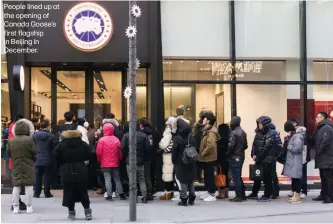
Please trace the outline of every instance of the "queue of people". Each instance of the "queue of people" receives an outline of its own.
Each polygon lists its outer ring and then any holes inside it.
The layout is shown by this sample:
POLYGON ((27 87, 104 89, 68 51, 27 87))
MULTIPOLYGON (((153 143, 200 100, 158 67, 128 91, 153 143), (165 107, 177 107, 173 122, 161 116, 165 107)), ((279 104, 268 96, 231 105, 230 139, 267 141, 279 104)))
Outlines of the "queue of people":
MULTIPOLYGON (((241 128, 241 118, 236 116, 231 119, 230 124, 221 124, 216 127, 216 119, 212 111, 204 110, 199 114, 200 120, 193 126, 184 116, 184 108, 181 104, 176 110, 177 116, 167 118, 163 135, 144 118, 138 120, 136 127, 137 180, 142 204, 154 199, 156 157, 162 155, 163 164, 162 171, 162 179, 165 184, 165 193, 159 199, 164 200, 178 200, 175 196, 175 190, 179 191, 179 206, 195 205, 195 182, 199 181, 203 170, 204 183, 207 193, 199 198, 205 202, 211 202, 229 197, 230 179, 235 187, 235 197, 228 200, 232 202, 240 202, 250 199, 266 202, 279 198, 279 186, 276 168, 277 162, 284 165, 282 175, 291 178, 290 203, 300 203, 307 193, 307 183, 306 165, 310 158, 308 143, 312 143, 316 151, 315 163, 320 172, 322 187, 320 195, 313 200, 325 203, 333 203, 333 124, 326 113, 320 112, 316 118, 317 128, 308 142, 306 135, 306 128, 301 126, 298 118, 292 118, 284 123, 284 131, 289 134, 282 139, 270 117, 261 115, 256 121, 255 137, 252 145, 251 156, 256 166, 262 170, 262 176, 254 181, 252 193, 246 197, 242 173, 245 157, 245 152, 248 148, 247 133, 241 128), (265 185, 264 195, 258 198, 261 182, 265 185), (217 182, 217 174, 224 177, 217 182)), ((129 124, 120 125, 113 114, 109 114, 101 121, 91 125, 82 118, 77 120, 72 112, 65 112, 64 119, 52 134, 49 120, 42 120, 35 131, 36 125, 19 115, 13 123, 9 125, 7 151, 13 184, 13 198, 12 209, 15 214, 22 210, 32 213, 32 197, 40 198, 43 180, 45 198, 53 197, 50 190, 54 185, 51 180, 55 163, 63 185, 63 206, 68 208, 68 217, 71 221, 76 219, 75 202, 81 202, 87 221, 92 219, 88 189, 96 189, 98 194, 104 194, 106 201, 112 201, 116 196, 125 201, 130 187, 128 179, 132 174, 129 165, 129 124), (20 199, 20 194, 27 194, 27 206, 20 199)))

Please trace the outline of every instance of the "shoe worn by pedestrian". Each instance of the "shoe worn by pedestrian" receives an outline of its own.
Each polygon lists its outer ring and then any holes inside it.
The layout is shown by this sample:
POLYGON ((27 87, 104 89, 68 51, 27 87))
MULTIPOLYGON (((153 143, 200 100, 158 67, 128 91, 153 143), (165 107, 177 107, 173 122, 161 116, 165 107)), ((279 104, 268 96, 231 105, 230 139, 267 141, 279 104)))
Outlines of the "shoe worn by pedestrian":
POLYGON ((300 193, 295 192, 293 197, 292 198, 288 200, 288 202, 294 204, 303 202, 301 200, 300 193))
POLYGON ((223 189, 219 189, 219 193, 218 194, 216 197, 218 199, 225 199, 229 198, 229 188, 221 188, 223 189))
POLYGON ((33 125, 30 121, 25 119, 20 119, 22 120, 17 121, 14 127, 14 137, 9 140, 7 148, 7 154, 12 161, 12 176, 13 190, 12 194, 13 208, 13 213, 17 214, 21 207, 23 207, 23 203, 20 203, 20 195, 22 186, 25 186, 25 190, 27 201, 27 205, 26 207, 27 213, 33 213, 32 206, 33 191, 35 168, 34 164, 36 152, 33 146, 34 144, 31 136, 33 133, 34 129, 33 125))
POLYGON ((119 172, 120 161, 122 160, 121 144, 118 138, 114 136, 114 126, 108 123, 103 126, 103 137, 99 139, 96 149, 96 154, 97 160, 100 164, 101 170, 104 176, 106 189, 107 191, 108 201, 113 195, 112 190, 112 179, 115 183, 117 192, 120 194, 124 194, 119 172))
POLYGON ((85 211, 90 211, 90 203, 87 186, 88 178, 88 167, 84 161, 88 161, 92 155, 92 151, 88 144, 82 141, 80 132, 76 130, 70 130, 62 132, 63 139, 53 151, 53 155, 57 162, 60 166, 60 174, 64 185, 63 188, 63 199, 62 206, 67 207, 69 212, 75 211, 75 203, 80 201, 85 211))
POLYGON ((195 200, 196 196, 195 194, 190 194, 189 197, 188 201, 188 205, 194 205, 195 200))
POLYGON ((254 193, 252 193, 246 197, 248 198, 246 199, 257 200, 258 200, 258 195, 254 193))
POLYGON ((270 196, 264 195, 262 197, 258 199, 258 202, 270 202, 271 200, 270 196))
POLYGON ((86 218, 85 219, 87 220, 91 220, 92 218, 92 210, 90 209, 84 209, 84 211, 86 218))
POLYGON ((285 144, 287 153, 285 164, 284 163, 283 175, 292 179, 292 190, 294 193, 293 197, 288 201, 291 203, 301 203, 301 197, 300 197, 302 185, 303 160, 304 139, 306 128, 298 128, 297 133, 295 127, 291 121, 287 121, 284 126, 284 130, 289 134, 288 142, 285 144))
POLYGON ((160 195, 160 200, 172 200, 172 199, 174 196, 174 192, 165 192, 161 197, 160 195))
POLYGON ((68 219, 72 221, 75 221, 76 213, 76 211, 69 211, 68 214, 68 219))
POLYGON ((229 169, 232 175, 232 179, 234 180, 236 197, 230 200, 232 202, 240 202, 246 199, 245 194, 245 186, 242 179, 242 170, 244 162, 245 156, 245 150, 248 148, 247 137, 246 133, 243 130, 240 125, 241 123, 241 117, 236 116, 231 119, 230 125, 231 127, 231 132, 229 140, 228 149, 226 155, 228 159, 229 165, 229 169))
POLYGON ((328 114, 324 112, 319 112, 316 118, 317 127, 312 137, 313 141, 315 138, 315 146, 316 144, 315 151, 315 168, 319 169, 320 173, 322 190, 321 188, 321 195, 325 203, 331 203, 333 196, 333 122, 328 118, 328 114))
POLYGON ((193 182, 195 177, 196 163, 184 163, 183 156, 185 149, 188 144, 192 145, 191 130, 191 126, 187 122, 182 119, 178 119, 177 124, 172 127, 177 130, 172 130, 175 134, 172 151, 172 161, 175 167, 176 176, 180 183, 180 200, 179 205, 187 205, 188 195, 189 192, 191 204, 194 204, 195 196, 195 190, 193 182))

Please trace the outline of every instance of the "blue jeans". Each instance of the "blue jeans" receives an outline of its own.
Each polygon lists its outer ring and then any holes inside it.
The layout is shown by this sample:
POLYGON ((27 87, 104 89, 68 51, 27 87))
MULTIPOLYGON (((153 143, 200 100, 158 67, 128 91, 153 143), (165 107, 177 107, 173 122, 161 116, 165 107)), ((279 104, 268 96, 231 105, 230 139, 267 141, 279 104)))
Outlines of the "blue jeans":
POLYGON ((245 187, 242 178, 242 169, 244 161, 244 159, 242 158, 239 158, 235 159, 230 159, 229 162, 229 169, 231 173, 233 181, 234 181, 236 196, 239 197, 245 197, 245 187))

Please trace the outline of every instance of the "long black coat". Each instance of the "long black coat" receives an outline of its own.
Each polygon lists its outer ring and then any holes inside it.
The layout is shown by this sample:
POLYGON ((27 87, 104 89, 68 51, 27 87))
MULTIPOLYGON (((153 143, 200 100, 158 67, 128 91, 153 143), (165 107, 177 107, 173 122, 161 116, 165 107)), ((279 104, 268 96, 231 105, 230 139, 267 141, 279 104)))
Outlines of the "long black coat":
POLYGON ((91 158, 92 154, 92 149, 86 143, 81 140, 81 132, 74 130, 69 130, 62 133, 63 139, 54 150, 53 154, 57 161, 60 166, 60 173, 64 186, 63 202, 63 206, 67 207, 73 202, 78 202, 84 200, 89 200, 87 191, 88 171, 87 165, 84 163, 91 158))
MULTIPOLYGON (((177 124, 177 130, 176 135, 173 139, 172 156, 172 161, 175 167, 175 171, 177 179, 182 183, 191 183, 194 181, 196 172, 196 165, 195 163, 191 164, 184 164, 182 160, 182 156, 188 141, 189 134, 191 133, 191 126, 188 124, 182 119, 178 119, 177 124)), ((191 138, 190 142, 194 145, 195 144, 194 139, 192 140, 191 138)))
POLYGON ((333 124, 329 119, 325 119, 321 124, 319 124, 316 132, 316 136, 315 140, 316 146, 315 167, 321 169, 333 169, 333 124))

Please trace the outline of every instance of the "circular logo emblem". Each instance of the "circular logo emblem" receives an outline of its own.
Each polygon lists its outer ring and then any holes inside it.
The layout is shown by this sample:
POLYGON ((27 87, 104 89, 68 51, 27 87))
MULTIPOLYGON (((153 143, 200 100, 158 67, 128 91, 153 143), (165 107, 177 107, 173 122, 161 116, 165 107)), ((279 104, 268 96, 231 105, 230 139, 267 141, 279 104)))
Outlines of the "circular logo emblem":
POLYGON ((256 170, 255 173, 256 171, 256 175, 260 175, 260 170, 256 170))
POLYGON ((95 3, 89 2, 84 2, 76 5, 69 10, 65 17, 64 22, 64 32, 65 36, 72 46, 82 51, 88 51, 86 52, 96 51, 104 47, 109 41, 112 35, 113 30, 113 26, 111 17, 105 9, 101 6, 95 3))

